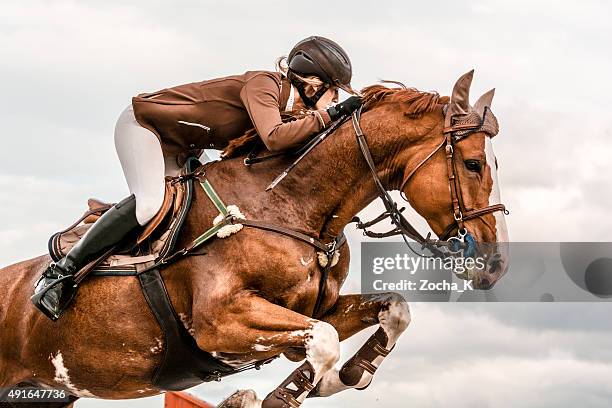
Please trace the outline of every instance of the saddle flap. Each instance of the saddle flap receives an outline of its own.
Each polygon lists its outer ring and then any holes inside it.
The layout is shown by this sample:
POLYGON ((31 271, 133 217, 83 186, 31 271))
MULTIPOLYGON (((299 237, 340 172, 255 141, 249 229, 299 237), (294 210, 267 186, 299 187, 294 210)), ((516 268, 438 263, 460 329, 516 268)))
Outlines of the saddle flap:
MULTIPOLYGON (((146 225, 144 229, 140 234, 137 239, 136 244, 139 245, 143 242, 157 229, 168 214, 170 209, 173 207, 173 203, 176 195, 175 196, 174 188, 170 182, 166 182, 165 187, 165 194, 163 202, 161 207, 157 214, 146 225)), ((180 203, 174 205, 180 205, 180 203)))

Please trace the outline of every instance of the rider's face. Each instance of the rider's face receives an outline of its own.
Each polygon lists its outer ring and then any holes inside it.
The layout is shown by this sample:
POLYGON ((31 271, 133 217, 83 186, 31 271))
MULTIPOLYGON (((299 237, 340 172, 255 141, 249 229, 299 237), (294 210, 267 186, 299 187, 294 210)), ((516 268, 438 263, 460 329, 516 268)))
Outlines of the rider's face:
MULTIPOLYGON (((325 109, 334 104, 338 102, 339 94, 339 89, 336 87, 330 87, 321 97, 316 104, 315 108, 316 110, 325 109)), ((294 110, 303 110, 307 109, 304 103, 300 97, 297 89, 294 89, 294 96, 295 100, 294 105, 294 110)))
POLYGON ((330 87, 326 92, 319 100, 316 105, 316 109, 325 109, 334 104, 338 102, 339 94, 337 87, 330 87))

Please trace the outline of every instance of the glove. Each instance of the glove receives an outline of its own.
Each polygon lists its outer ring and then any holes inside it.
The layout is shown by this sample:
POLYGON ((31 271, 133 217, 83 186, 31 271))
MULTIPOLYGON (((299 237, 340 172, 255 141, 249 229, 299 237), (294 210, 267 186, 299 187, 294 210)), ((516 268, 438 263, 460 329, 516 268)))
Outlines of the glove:
POLYGON ((362 98, 358 96, 352 96, 340 103, 327 109, 327 113, 328 113, 332 121, 337 119, 344 115, 350 115, 362 105, 362 98))

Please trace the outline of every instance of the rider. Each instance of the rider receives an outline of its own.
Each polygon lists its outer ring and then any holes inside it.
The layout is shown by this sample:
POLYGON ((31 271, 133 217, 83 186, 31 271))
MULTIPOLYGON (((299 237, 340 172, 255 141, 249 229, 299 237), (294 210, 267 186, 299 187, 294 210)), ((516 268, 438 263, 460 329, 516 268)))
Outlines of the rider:
POLYGON ((269 150, 280 151, 297 145, 319 132, 340 116, 351 113, 361 105, 360 96, 352 96, 333 107, 329 104, 337 101, 339 88, 355 95, 350 85, 352 69, 348 55, 338 44, 324 37, 312 36, 297 43, 287 57, 285 67, 279 62, 279 72, 251 71, 237 75, 187 84, 136 96, 119 117, 115 130, 115 145, 131 194, 102 215, 63 259, 50 265, 37 282, 32 300, 35 305, 52 320, 56 320, 77 293, 73 275, 84 266, 118 243, 129 233, 151 220, 161 207, 165 192, 164 175, 177 175, 181 159, 207 148, 222 149, 232 140, 251 128, 255 129, 269 150), (309 113, 301 119, 285 123, 281 119, 281 113, 304 109, 309 113))

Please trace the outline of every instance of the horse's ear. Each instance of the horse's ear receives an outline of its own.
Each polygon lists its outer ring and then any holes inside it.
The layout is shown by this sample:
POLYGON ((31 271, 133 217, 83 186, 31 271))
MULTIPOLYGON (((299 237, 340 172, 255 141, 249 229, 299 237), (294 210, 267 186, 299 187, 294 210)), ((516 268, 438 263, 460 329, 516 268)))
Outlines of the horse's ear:
POLYGON ((495 87, 482 95, 477 101, 474 106, 474 109, 479 115, 482 118, 484 111, 486 107, 491 107, 493 96, 494 98, 495 91, 495 87))
POLYGON ((474 70, 472 70, 461 76, 455 83, 451 97, 450 110, 452 115, 459 114, 467 114, 470 109, 469 98, 469 94, 471 83, 473 78, 474 70))

